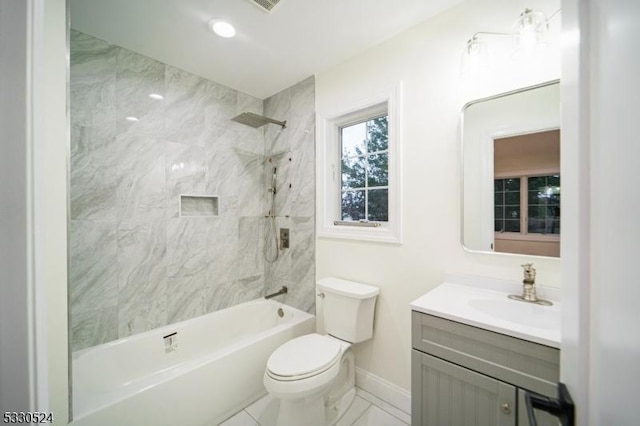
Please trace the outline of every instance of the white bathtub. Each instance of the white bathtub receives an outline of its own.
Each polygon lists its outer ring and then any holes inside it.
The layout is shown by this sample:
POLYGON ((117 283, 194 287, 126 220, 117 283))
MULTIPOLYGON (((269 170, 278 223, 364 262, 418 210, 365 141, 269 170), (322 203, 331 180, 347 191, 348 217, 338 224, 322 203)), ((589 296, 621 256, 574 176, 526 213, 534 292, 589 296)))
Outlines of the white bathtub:
POLYGON ((262 381, 267 358, 281 344, 295 337, 313 332, 315 321, 312 315, 280 303, 260 299, 245 303, 196 318, 73 353, 73 396, 74 426, 107 426, 122 425, 135 426, 156 425, 186 426, 215 425, 266 393, 262 381), (164 337, 174 333, 173 348, 166 348, 171 338, 164 337), (284 315, 281 319, 277 311, 282 308, 284 315))

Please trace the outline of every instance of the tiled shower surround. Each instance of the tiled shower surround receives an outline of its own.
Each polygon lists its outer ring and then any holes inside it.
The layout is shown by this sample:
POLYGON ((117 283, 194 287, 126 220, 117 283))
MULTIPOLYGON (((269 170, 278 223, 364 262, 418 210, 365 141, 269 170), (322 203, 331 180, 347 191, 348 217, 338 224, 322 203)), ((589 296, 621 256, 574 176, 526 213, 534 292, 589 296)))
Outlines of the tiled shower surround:
POLYGON ((279 300, 307 311, 314 311, 314 154, 314 81, 313 76, 263 101, 83 33, 71 31, 71 125, 70 296, 73 351, 187 319, 260 297, 287 284, 290 293, 279 300), (270 207, 268 190, 274 165, 278 176, 276 207, 278 227, 291 228, 291 248, 282 251, 278 260, 270 264, 264 257, 265 244, 274 244, 266 215, 270 207), (181 217, 179 195, 217 197, 217 215, 181 217), (288 122, 286 130, 272 124, 256 129, 229 120, 245 110, 288 122))

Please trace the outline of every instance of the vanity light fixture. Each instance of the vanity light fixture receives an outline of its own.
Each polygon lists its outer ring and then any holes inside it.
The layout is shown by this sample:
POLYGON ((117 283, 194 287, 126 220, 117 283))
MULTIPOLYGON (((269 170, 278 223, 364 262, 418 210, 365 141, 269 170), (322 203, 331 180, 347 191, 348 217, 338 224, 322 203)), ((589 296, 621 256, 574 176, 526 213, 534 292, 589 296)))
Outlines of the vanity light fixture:
POLYGON ((462 56, 461 69, 462 74, 474 74, 483 69, 488 69, 490 65, 490 59, 488 47, 486 41, 480 36, 488 34, 501 35, 497 33, 476 33, 467 42, 467 44, 462 56))
POLYGON ((211 30, 215 33, 221 37, 226 38, 230 38, 235 36, 236 31, 233 25, 226 21, 221 19, 216 18, 209 21, 208 24, 211 30))
POLYGON ((530 53, 539 46, 545 44, 548 31, 548 21, 542 12, 529 9, 525 9, 516 21, 513 26, 512 34, 516 52, 522 51, 526 54, 530 53))
POLYGON ((477 32, 468 40, 462 58, 462 73, 465 74, 472 72, 476 72, 480 69, 490 67, 490 60, 489 47, 486 42, 485 38, 492 37, 511 38, 514 43, 514 57, 525 56, 530 56, 537 48, 546 45, 549 22, 562 10, 557 10, 547 19, 542 12, 529 9, 525 9, 520 15, 513 25, 511 33, 483 32, 477 32))

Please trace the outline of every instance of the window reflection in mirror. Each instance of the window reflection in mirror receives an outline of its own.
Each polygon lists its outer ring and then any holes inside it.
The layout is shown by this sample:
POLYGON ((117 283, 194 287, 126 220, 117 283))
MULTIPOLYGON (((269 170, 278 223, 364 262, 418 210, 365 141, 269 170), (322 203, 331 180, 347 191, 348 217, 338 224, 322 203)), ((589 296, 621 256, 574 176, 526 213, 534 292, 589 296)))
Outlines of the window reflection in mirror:
POLYGON ((494 247, 496 252, 531 254, 558 257, 560 250, 560 130, 546 131, 494 139, 494 247))
POLYGON ((463 112, 462 135, 463 170, 462 231, 463 245, 470 250, 558 257, 560 252, 560 192, 561 184, 560 155, 560 104, 559 85, 556 81, 468 103, 463 112))

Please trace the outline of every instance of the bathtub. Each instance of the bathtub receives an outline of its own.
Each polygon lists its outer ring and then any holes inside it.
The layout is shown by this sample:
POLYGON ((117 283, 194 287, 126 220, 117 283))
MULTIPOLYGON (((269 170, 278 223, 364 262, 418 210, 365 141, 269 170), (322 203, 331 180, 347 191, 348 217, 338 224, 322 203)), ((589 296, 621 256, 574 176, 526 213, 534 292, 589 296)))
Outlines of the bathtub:
POLYGON ((72 365, 74 426, 112 426, 179 425, 188 426, 215 425, 267 393, 262 382, 266 362, 270 354, 281 344, 295 337, 313 332, 315 324, 314 316, 286 305, 261 299, 245 303, 196 318, 73 353, 72 365))

